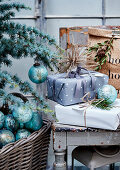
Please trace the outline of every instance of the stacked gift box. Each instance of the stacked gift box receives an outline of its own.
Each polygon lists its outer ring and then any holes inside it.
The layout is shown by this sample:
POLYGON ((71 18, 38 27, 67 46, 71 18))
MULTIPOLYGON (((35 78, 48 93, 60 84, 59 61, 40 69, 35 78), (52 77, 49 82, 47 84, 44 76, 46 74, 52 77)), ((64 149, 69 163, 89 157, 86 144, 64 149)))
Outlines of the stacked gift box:
POLYGON ((89 127, 99 128, 103 129, 116 130, 119 125, 120 109, 118 106, 120 105, 120 101, 118 98, 114 103, 114 107, 113 107, 109 110, 105 110, 95 107, 94 107, 87 102, 85 103, 82 102, 94 100, 96 97, 98 89, 105 85, 107 85, 109 79, 107 75, 97 72, 93 71, 89 71, 85 69, 78 66, 76 71, 72 71, 68 73, 58 74, 52 75, 48 75, 47 80, 48 98, 58 103, 55 107, 55 109, 56 117, 59 123, 65 124, 82 126, 89 127))

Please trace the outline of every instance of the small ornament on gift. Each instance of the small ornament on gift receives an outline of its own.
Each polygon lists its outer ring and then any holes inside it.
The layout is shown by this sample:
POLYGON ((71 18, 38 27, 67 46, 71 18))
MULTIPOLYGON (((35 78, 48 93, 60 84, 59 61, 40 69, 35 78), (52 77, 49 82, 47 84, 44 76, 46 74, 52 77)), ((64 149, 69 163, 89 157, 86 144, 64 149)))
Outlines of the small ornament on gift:
POLYGON ((46 70, 45 66, 38 64, 40 63, 35 63, 29 70, 28 75, 30 79, 33 83, 39 84, 44 82, 46 80, 48 73, 47 68, 46 70))
POLYGON ((91 104, 94 106, 95 106, 102 109, 109 110, 113 107, 113 103, 114 103, 117 97, 117 92, 115 88, 111 85, 104 85, 103 87, 99 88, 97 94, 98 100, 93 101, 95 100, 93 100, 91 104))
POLYGON ((103 98, 103 99, 108 101, 109 103, 110 104, 111 104, 116 100, 117 96, 117 92, 115 88, 111 85, 104 85, 103 87, 98 89, 98 100, 99 98, 103 98))

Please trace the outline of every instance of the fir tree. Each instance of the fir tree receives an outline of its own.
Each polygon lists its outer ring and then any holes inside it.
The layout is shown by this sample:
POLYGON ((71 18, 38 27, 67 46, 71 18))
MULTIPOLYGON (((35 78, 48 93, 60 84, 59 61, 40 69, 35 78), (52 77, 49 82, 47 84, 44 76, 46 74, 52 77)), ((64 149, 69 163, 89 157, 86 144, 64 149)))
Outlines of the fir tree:
MULTIPOLYGON (((19 23, 15 23, 11 21, 11 17, 15 17, 15 12, 13 11, 18 11, 18 12, 22 9, 24 9, 29 10, 30 8, 25 6, 24 4, 7 2, 11 0, 0 0, 0 69, 2 65, 12 66, 12 62, 11 58, 18 59, 20 59, 24 57, 30 57, 34 58, 34 60, 38 62, 42 62, 45 66, 51 68, 49 69, 53 70, 53 66, 55 66, 57 61, 56 57, 56 53, 55 53, 50 50, 50 46, 55 46, 58 48, 55 42, 55 40, 48 35, 41 32, 37 29, 34 27, 28 27, 19 23), (39 39, 40 41, 37 40, 39 39)), ((30 93, 31 93, 35 100, 36 101, 40 103, 41 108, 46 108, 47 106, 43 98, 38 96, 35 91, 30 85, 28 82, 22 82, 16 75, 12 75, 10 74, 6 71, 0 71, 0 96, 3 100, 3 102, 5 102, 20 103, 19 100, 17 101, 14 96, 10 95, 8 95, 5 89, 8 85, 10 89, 11 88, 19 87, 20 91, 25 94, 30 93)))

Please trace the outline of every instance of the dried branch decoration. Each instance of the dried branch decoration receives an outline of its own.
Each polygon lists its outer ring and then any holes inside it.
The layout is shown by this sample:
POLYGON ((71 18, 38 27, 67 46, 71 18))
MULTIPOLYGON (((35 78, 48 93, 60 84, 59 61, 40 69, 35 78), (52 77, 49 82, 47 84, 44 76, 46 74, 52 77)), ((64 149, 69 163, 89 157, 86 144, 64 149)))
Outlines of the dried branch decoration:
POLYGON ((66 56, 62 56, 64 57, 60 60, 59 64, 58 68, 59 66, 59 72, 63 73, 64 72, 68 72, 75 68, 77 65, 82 64, 82 66, 85 65, 85 61, 83 53, 85 52, 85 49, 81 49, 81 47, 77 44, 71 44, 71 48, 67 50, 67 54, 66 56))
POLYGON ((111 49, 113 49, 113 37, 109 40, 107 40, 102 43, 98 43, 93 46, 88 48, 86 53, 87 57, 87 65, 92 66, 92 67, 95 66, 95 70, 97 70, 101 69, 102 65, 106 63, 108 57, 111 57, 111 49), (94 55, 94 61, 90 61, 92 60, 92 56, 94 55))

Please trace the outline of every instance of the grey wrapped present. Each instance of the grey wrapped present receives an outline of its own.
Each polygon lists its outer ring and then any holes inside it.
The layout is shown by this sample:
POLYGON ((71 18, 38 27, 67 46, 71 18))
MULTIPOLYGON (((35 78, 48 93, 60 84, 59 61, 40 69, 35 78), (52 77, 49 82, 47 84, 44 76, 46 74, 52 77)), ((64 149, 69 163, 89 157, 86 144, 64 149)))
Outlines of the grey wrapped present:
POLYGON ((65 106, 79 103, 83 102, 82 97, 89 92, 90 92, 90 95, 89 100, 90 100, 94 99, 98 89, 99 88, 106 84, 108 84, 108 79, 109 79, 107 75, 98 72, 92 71, 88 71, 80 69, 74 72, 71 72, 67 77, 67 74, 65 73, 61 74, 49 75, 47 78, 47 84, 48 94, 48 98, 60 104, 65 106))

